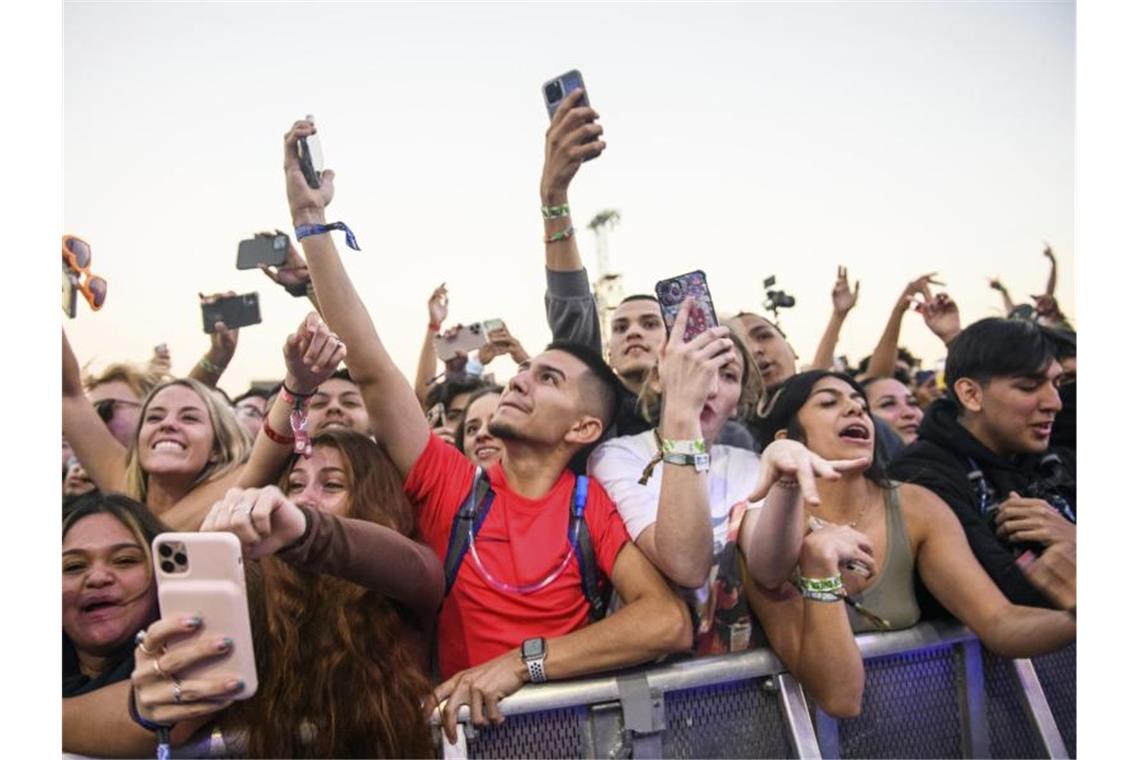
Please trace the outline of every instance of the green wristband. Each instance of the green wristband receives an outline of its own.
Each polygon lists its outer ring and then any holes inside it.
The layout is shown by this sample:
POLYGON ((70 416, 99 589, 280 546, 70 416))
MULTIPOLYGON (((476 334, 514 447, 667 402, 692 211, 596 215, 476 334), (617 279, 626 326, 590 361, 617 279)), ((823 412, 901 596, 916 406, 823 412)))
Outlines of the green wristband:
POLYGON ((570 226, 563 230, 543 239, 545 243, 555 243, 570 238, 574 233, 574 227, 570 226))
POLYGON ((810 578, 800 577, 797 581, 797 585, 801 592, 809 592, 829 594, 834 594, 842 592, 844 588, 841 575, 837 575, 825 578, 810 578))
POLYGON ((565 217, 570 214, 569 204, 566 203, 555 206, 541 206, 541 212, 544 219, 553 219, 565 217))

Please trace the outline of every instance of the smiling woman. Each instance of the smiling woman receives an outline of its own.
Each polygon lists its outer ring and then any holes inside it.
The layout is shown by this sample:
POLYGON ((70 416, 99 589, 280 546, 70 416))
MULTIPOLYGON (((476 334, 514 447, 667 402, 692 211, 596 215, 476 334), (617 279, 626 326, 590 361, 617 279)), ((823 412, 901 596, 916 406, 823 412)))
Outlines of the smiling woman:
POLYGON ((150 542, 165 527, 139 503, 120 495, 104 496, 95 494, 78 503, 63 519, 62 559, 63 697, 73 697, 128 678, 133 667, 132 651, 136 632, 147 627, 157 616, 155 588, 150 558, 150 542))

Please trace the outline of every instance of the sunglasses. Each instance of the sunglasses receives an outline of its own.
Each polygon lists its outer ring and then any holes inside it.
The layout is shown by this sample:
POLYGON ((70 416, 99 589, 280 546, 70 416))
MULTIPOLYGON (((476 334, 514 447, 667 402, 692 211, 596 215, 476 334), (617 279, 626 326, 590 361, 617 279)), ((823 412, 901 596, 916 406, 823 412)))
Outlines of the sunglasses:
POLYGON ((105 301, 107 292, 107 283, 104 278, 92 275, 90 268, 92 256, 89 244, 79 238, 69 235, 64 235, 62 239, 62 255, 66 266, 71 272, 77 288, 83 295, 93 310, 97 311, 102 307, 105 301))
POLYGON ((134 407, 141 407, 141 403, 115 399, 106 399, 92 403, 103 423, 109 423, 114 416, 116 410, 119 406, 134 407))

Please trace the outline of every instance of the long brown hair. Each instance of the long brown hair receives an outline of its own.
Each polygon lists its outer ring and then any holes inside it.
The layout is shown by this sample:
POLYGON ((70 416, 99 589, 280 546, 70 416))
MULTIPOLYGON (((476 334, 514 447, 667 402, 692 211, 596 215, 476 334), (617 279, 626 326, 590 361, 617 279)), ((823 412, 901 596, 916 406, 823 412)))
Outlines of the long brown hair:
MULTIPOLYGON (((430 640, 429 632, 419 631, 409 611, 378 593, 345 580, 299 572, 280 560, 271 557, 261 560, 262 605, 252 604, 259 676, 258 696, 231 709, 225 720, 249 729, 249 757, 433 757, 431 734, 420 703, 432 690, 424 671, 424 653, 415 642, 430 640)), ((348 517, 376 522, 410 537, 415 522, 397 470, 381 449, 366 436, 349 430, 332 429, 314 438, 313 447, 335 447, 343 459, 347 479, 348 517)), ((284 491, 290 466, 280 484, 284 491)))

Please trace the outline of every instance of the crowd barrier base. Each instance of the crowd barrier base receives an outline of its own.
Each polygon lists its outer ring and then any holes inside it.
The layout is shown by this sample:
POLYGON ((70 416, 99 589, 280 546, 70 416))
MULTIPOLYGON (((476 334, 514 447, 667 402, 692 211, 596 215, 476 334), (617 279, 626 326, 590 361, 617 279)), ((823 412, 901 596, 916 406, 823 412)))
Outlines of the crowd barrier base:
POLYGON ((498 727, 476 728, 468 723, 466 708, 459 710, 462 729, 456 746, 441 741, 441 756, 448 758, 787 758, 1070 758, 1076 754, 1076 644, 1034 660, 1010 660, 990 654, 963 625, 939 621, 923 623, 904 631, 860 635, 855 638, 865 660, 866 678, 861 715, 840 721, 815 708, 801 687, 770 650, 763 649, 651 666, 610 676, 527 686, 499 703, 507 722, 498 727))

